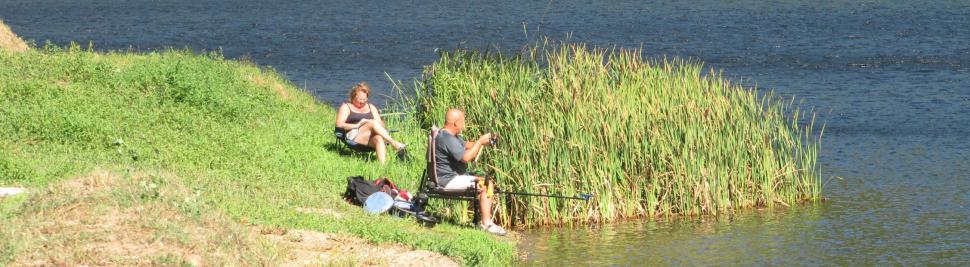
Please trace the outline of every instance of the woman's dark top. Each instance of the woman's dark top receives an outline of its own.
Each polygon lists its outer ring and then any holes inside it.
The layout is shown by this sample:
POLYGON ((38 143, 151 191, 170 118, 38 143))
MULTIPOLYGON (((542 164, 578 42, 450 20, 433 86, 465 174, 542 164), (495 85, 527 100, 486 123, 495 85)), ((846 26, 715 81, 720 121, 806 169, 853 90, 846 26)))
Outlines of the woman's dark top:
MULTIPOLYGON (((368 112, 361 112, 363 113, 354 112, 353 109, 350 109, 350 113, 345 121, 345 123, 351 124, 355 124, 359 122, 364 119, 368 119, 373 120, 373 115, 370 109, 372 107, 369 103, 368 106, 368 112)), ((337 127, 340 131, 346 133, 347 131, 341 128, 337 127)), ((351 104, 346 104, 349 105, 351 104)))

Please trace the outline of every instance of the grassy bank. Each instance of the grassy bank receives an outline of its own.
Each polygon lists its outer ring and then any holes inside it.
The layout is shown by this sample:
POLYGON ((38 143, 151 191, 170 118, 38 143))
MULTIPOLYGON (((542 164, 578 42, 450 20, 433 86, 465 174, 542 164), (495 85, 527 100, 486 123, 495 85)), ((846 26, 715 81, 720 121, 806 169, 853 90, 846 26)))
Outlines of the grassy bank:
MULTIPOLYGON (((64 49, 50 46, 19 53, 0 51, 0 136, 0 185, 29 187, 32 196, 2 199, 0 240, 26 240, 21 244, 3 243, 0 263, 34 254, 31 243, 44 235, 19 231, 33 219, 55 219, 53 214, 41 215, 32 209, 49 198, 34 198, 49 188, 58 188, 63 181, 83 177, 99 169, 169 174, 202 204, 238 224, 344 233, 379 243, 396 243, 449 255, 468 265, 508 265, 514 256, 514 245, 467 227, 444 224, 428 230, 411 221, 384 216, 365 216, 359 209, 340 200, 347 176, 389 177, 407 188, 415 188, 423 163, 418 161, 408 163, 392 162, 384 167, 371 161, 372 156, 346 156, 330 134, 335 113, 332 108, 317 103, 313 97, 291 85, 274 72, 243 62, 225 60, 219 55, 172 51, 142 54, 89 52, 76 46, 64 49)), ((413 145, 412 155, 420 160, 424 141, 415 122, 389 120, 390 128, 401 129, 400 139, 413 145)), ((273 252, 254 258, 253 263, 274 262, 273 252)), ((248 243, 237 251, 244 254, 259 243, 248 243)), ((183 195, 168 196, 162 191, 161 199, 184 199, 183 195)), ((220 245, 205 251, 220 254, 220 245)))
POLYGON ((570 195, 585 192, 597 194, 589 203, 539 198, 515 198, 505 203, 507 212, 502 217, 507 223, 531 225, 559 223, 569 221, 597 221, 628 217, 680 214, 716 214, 744 207, 783 205, 820 198, 820 178, 816 165, 818 136, 812 136, 813 121, 804 126, 796 123, 803 114, 770 95, 763 96, 725 80, 717 74, 703 75, 702 64, 675 59, 651 62, 644 59, 639 50, 612 50, 588 48, 583 45, 566 44, 555 46, 540 46, 512 56, 491 55, 462 50, 446 54, 426 70, 424 79, 416 85, 422 125, 441 124, 441 116, 449 107, 463 107, 467 113, 470 137, 493 130, 504 138, 496 149, 486 151, 481 167, 497 174, 499 184, 507 189, 539 193, 560 192, 570 195))

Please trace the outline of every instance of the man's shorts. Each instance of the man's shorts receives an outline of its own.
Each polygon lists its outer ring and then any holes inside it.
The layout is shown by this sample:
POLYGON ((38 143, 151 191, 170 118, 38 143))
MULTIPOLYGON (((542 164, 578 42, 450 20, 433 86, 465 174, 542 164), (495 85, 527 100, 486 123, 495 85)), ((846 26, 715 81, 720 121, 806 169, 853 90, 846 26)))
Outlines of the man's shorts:
POLYGON ((477 177, 470 175, 459 175, 454 177, 445 185, 444 189, 466 189, 475 187, 477 177))

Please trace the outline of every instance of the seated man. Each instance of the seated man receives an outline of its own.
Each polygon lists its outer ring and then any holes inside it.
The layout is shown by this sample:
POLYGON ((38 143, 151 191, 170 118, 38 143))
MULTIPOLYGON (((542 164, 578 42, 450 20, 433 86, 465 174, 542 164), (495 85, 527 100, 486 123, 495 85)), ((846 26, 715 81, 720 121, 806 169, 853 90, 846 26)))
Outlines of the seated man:
MULTIPOLYGON (((438 185, 448 189, 465 189, 475 187, 476 183, 484 179, 467 174, 467 163, 475 160, 483 147, 490 144, 491 134, 482 135, 475 142, 466 142, 457 136, 462 132, 465 125, 465 115, 461 110, 451 109, 446 112, 444 126, 435 139, 435 155, 437 179, 438 185)), ((505 235, 507 231, 493 222, 491 211, 493 200, 486 193, 486 188, 480 187, 478 197, 480 208, 481 222, 479 227, 488 232, 498 235, 505 235)), ((494 184, 487 184, 488 190, 494 192, 494 184)))

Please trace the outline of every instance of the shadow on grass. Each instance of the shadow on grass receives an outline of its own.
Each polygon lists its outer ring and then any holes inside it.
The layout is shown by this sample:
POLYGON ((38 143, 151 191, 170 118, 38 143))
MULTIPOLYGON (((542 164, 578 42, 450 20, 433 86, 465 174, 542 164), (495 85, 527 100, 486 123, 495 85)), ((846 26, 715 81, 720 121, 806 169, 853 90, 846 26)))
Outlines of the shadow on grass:
POLYGON ((348 157, 353 158, 364 161, 371 161, 376 159, 376 156, 371 152, 359 152, 351 149, 345 145, 336 141, 326 143, 323 147, 327 150, 343 157, 348 157))

